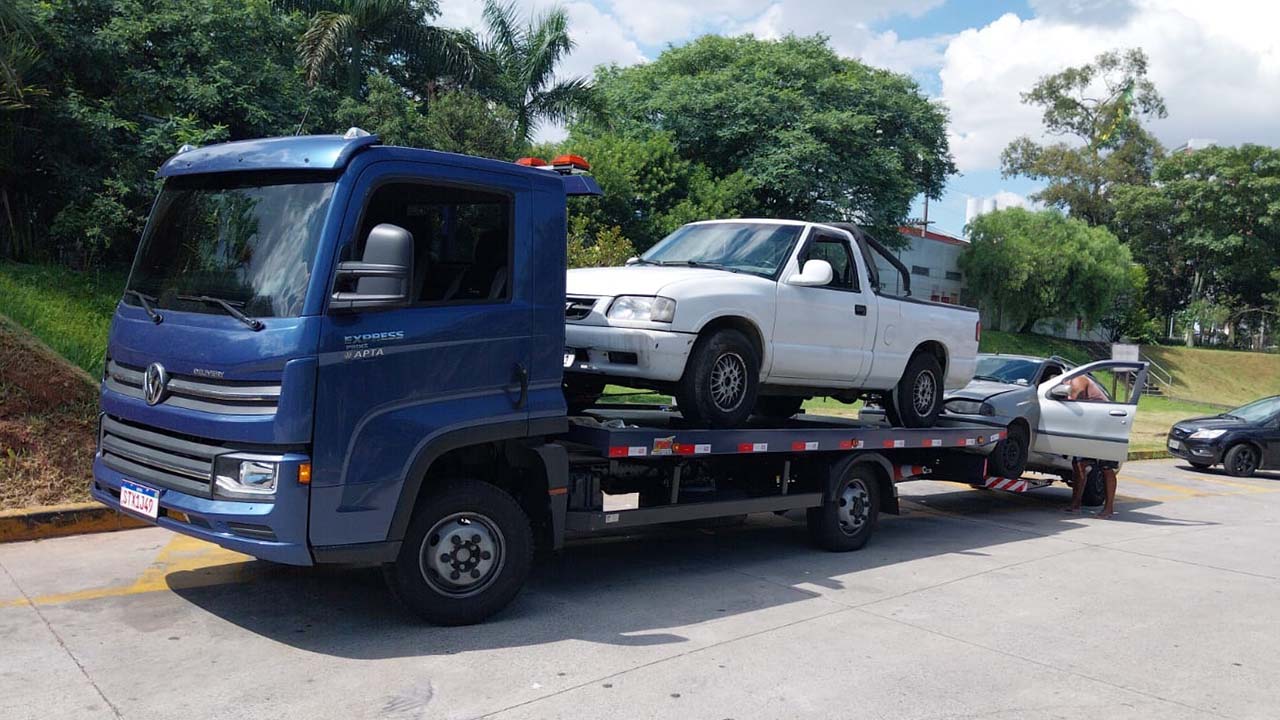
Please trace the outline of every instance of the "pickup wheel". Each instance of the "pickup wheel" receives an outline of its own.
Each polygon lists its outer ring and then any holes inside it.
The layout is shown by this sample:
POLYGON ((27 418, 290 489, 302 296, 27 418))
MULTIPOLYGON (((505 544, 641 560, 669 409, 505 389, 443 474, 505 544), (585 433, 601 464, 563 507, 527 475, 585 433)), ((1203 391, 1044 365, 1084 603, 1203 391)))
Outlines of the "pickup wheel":
POLYGON ((918 428, 933 426, 941 410, 943 390, 941 366, 933 355, 926 352, 917 352, 910 360, 902 377, 890 394, 889 402, 894 408, 894 412, 885 414, 895 426, 918 428))
POLYGON ((819 506, 807 510, 807 525, 810 536, 815 545, 830 551, 837 552, 857 550, 863 547, 869 539, 878 521, 879 497, 879 484, 873 468, 864 463, 847 466, 835 489, 830 500, 819 506))
POLYGON ((754 347, 743 333, 728 328, 715 331, 697 340, 676 392, 679 408, 686 421, 722 428, 738 427, 746 421, 755 407, 760 375, 760 361, 754 347))
POLYGON ((801 397, 777 396, 764 396, 757 399, 754 414, 761 417, 775 419, 789 419, 800 412, 805 398, 801 397))
POLYGON ((411 610, 431 623, 442 625, 464 625, 478 623, 504 608, 516 597, 529 574, 535 548, 529 519, 514 498, 495 486, 472 479, 449 480, 418 509, 408 529, 396 561, 386 568, 385 576, 393 593, 411 610))
POLYGON ((1009 428, 1007 437, 996 444, 988 458, 988 464, 989 474, 999 477, 1013 479, 1020 478, 1025 471, 1028 455, 1028 438, 1027 431, 1020 425, 1016 425, 1009 428))

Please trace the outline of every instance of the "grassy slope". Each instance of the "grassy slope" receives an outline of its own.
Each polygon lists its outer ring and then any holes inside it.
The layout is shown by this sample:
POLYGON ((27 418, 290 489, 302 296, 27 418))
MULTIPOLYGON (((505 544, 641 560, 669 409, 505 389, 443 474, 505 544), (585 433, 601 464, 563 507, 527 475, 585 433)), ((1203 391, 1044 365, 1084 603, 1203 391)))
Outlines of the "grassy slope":
POLYGON ((1174 383, 1171 394, 1179 398, 1196 399, 1227 406, 1239 406, 1264 396, 1280 394, 1280 355, 1179 347, 1144 347, 1143 351, 1155 362, 1162 366, 1174 376, 1174 383))
POLYGON ((105 271, 94 273, 78 273, 55 267, 0 262, 0 313, 26 328, 60 354, 95 377, 100 377, 110 321, 124 285, 126 275, 118 271, 105 271))

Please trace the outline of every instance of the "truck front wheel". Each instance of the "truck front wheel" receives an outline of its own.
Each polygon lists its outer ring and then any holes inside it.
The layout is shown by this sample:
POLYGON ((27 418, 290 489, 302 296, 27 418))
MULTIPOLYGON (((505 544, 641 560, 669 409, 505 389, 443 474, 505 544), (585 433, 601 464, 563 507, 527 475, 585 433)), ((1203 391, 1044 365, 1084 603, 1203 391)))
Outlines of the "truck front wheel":
POLYGON ((480 622, 507 606, 517 595, 529 575, 535 546, 529 519, 514 498, 494 485, 474 480, 450 480, 424 501, 410 524, 396 561, 387 567, 385 575, 391 590, 408 608, 431 623, 442 625, 465 625, 480 622))

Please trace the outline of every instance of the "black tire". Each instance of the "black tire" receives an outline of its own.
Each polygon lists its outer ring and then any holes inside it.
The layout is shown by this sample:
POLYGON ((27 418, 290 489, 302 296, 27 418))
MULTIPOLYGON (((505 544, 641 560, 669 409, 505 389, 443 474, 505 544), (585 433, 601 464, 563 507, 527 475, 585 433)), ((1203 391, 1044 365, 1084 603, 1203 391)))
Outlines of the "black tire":
POLYGON ((788 419, 801 412, 802 406, 805 398, 801 397, 779 396, 765 396, 757 398, 754 414, 761 417, 773 419, 788 419))
POLYGON ((988 458, 988 474, 993 476, 1012 479, 1020 478, 1025 471, 1028 458, 1029 442, 1027 431, 1018 424, 1009 429, 1007 437, 996 444, 988 458))
POLYGON ((480 622, 507 606, 518 594, 530 572, 534 551, 533 535, 527 515, 511 495, 492 485, 476 480, 448 480, 420 506, 410 524, 397 559, 384 574, 392 591, 409 609, 431 623, 442 625, 465 625, 480 622), (438 567, 449 568, 450 576, 436 571, 438 567), (437 553, 440 547, 458 549, 437 553))
POLYGON ((885 394, 880 401, 880 405, 884 411, 886 420, 892 427, 903 427, 902 420, 896 409, 893 398, 892 392, 885 394))
POLYGON ((1204 472, 1208 471, 1212 467, 1212 463, 1207 463, 1198 461, 1188 460, 1188 462, 1193 469, 1197 471, 1204 472))
POLYGON ((699 339, 696 343, 676 392, 679 409, 686 420, 719 428, 730 428, 740 426, 747 420, 755 406, 760 374, 760 362, 754 347, 744 334, 736 330, 726 328, 715 331, 699 339))
POLYGON ((1092 464, 1089 469, 1086 476, 1086 484, 1082 496, 1082 505, 1091 507, 1104 505, 1106 498, 1106 488, 1103 468, 1097 464, 1092 464))
POLYGON ((566 376, 562 386, 569 415, 578 415, 598 402, 605 389, 605 382, 592 378, 572 377, 566 376))
POLYGON ((879 480, 873 467, 864 462, 850 465, 842 465, 835 471, 843 473, 832 494, 832 499, 817 507, 809 508, 806 515, 808 531, 814 544, 829 551, 838 552, 858 550, 866 544, 878 523, 879 501, 879 480))
POLYGON ((902 377, 890 394, 890 402, 895 412, 887 415, 894 426, 920 428, 933 426, 942 409, 943 391, 943 379, 941 367, 933 354, 918 351, 910 360, 902 377))
POLYGON ((1235 477, 1250 477, 1260 468, 1260 454, 1257 448, 1247 443, 1239 443, 1228 450, 1223 459, 1223 467, 1228 474, 1235 477))

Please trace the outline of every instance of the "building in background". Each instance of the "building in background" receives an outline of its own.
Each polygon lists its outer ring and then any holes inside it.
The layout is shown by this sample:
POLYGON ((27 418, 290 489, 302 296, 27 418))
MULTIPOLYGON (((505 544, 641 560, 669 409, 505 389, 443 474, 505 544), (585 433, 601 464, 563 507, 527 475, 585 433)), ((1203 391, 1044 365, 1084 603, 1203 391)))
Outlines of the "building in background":
MULTIPOLYGON (((939 232, 926 230, 916 227, 901 226, 898 233, 909 243, 906 247, 893 251, 900 261, 910 270, 912 297, 953 304, 968 304, 964 278, 959 266, 959 259, 968 244, 966 240, 939 232)), ((904 293, 899 272, 877 257, 877 267, 884 292, 899 295, 904 293)))

